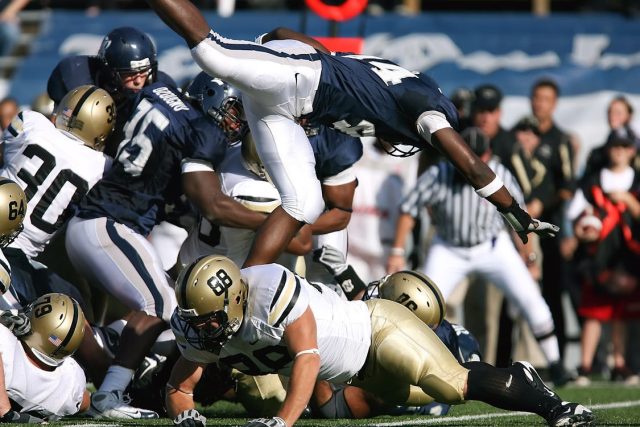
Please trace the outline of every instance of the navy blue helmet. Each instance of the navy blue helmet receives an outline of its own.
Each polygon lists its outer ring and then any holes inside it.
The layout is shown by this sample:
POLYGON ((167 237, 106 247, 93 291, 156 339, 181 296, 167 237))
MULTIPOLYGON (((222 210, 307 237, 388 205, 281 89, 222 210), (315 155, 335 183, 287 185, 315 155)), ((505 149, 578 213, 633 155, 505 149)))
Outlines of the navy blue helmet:
POLYGON ((231 142, 241 140, 248 130, 248 126, 245 119, 241 99, 241 94, 239 90, 217 78, 214 78, 201 71, 186 88, 184 94, 187 99, 204 113, 208 114, 224 131, 231 142))
POLYGON ((108 74, 106 83, 109 87, 105 87, 109 92, 122 90, 121 81, 123 75, 128 74, 146 71, 148 70, 147 84, 152 83, 157 75, 157 58, 156 49, 150 38, 144 33, 132 27, 119 27, 108 33, 103 40, 97 56, 101 59, 107 70, 108 74))

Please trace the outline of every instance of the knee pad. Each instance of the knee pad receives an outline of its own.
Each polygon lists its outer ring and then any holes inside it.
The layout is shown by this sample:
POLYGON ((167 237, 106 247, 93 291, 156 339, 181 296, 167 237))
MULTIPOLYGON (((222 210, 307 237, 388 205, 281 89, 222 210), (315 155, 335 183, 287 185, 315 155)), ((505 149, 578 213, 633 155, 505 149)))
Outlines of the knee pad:
POLYGON ((317 408, 315 412, 323 418, 329 419, 346 418, 353 418, 353 416, 346 401, 344 393, 346 386, 340 385, 335 385, 331 384, 332 392, 331 398, 323 405, 317 408))

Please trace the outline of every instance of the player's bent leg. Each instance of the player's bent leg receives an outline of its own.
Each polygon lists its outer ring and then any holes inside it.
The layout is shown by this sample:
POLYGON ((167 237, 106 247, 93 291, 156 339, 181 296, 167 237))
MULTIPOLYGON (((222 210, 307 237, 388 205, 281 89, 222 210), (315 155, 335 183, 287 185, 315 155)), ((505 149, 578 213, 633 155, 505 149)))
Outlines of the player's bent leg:
POLYGON ((251 416, 266 417, 271 417, 276 415, 282 404, 286 395, 286 392, 278 375, 274 374, 259 376, 252 376, 233 370, 231 375, 237 381, 236 386, 236 398, 244 407, 251 416))
POLYGON ((383 398, 386 402, 413 405, 422 405, 435 400, 445 403, 461 403, 464 399, 464 391, 468 371, 460 365, 439 338, 413 313, 405 307, 392 301, 378 299, 367 301, 372 320, 372 343, 365 367, 362 387, 383 398), (405 387, 390 387, 388 378, 393 378, 397 384, 404 383, 405 387))

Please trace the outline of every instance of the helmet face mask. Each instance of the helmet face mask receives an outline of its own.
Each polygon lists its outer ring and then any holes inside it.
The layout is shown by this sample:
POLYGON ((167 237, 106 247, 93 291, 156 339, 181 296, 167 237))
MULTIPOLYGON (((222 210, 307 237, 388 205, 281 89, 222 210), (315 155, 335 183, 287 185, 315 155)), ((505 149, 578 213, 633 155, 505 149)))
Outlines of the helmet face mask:
POLYGON ((80 345, 84 337, 85 318, 81 308, 75 300, 66 295, 58 293, 50 293, 40 297, 30 304, 25 311, 30 318, 31 326, 31 333, 21 338, 23 342, 40 362, 51 367, 56 367, 63 363, 64 359, 74 353, 80 345))
POLYGON ((137 74, 147 72, 145 85, 153 83, 157 74, 157 58, 156 49, 150 38, 144 33, 132 27, 119 27, 108 33, 103 40, 98 55, 105 68, 107 81, 103 82, 106 89, 112 93, 127 93, 135 91, 126 87, 123 83, 127 78, 137 74))
POLYGON ((104 90, 92 85, 83 85, 72 90, 66 94, 54 111, 56 128, 70 134, 81 141, 86 145, 98 151, 102 151, 107 140, 113 131, 115 124, 116 107, 113 98, 104 90))
POLYGON ((245 118, 244 111, 241 100, 241 94, 237 89, 218 79, 212 77, 201 71, 188 86, 185 91, 185 96, 204 113, 211 117, 214 121, 225 133, 230 142, 239 141, 246 135, 249 129, 245 118))
POLYGON ((182 319, 196 332, 196 337, 187 336, 187 340, 192 344, 200 348, 211 351, 218 349, 240 329, 244 316, 244 311, 247 295, 247 286, 242 280, 238 267, 228 258, 221 256, 207 256, 195 261, 179 273, 175 290, 178 303, 177 314, 182 319))
POLYGON ((13 181, 0 176, 0 249, 8 246, 20 233, 23 229, 23 223, 27 210, 27 199, 25 194, 21 187, 13 181))

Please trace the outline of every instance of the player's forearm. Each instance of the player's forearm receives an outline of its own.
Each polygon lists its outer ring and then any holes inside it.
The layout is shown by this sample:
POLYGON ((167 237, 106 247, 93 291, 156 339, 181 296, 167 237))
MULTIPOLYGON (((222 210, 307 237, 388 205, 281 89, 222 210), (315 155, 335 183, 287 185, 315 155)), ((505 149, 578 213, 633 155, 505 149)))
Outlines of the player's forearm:
POLYGON ((323 213, 311 226, 313 235, 327 234, 335 231, 339 231, 345 229, 350 221, 351 213, 335 208, 323 213))
POLYGON ((208 209, 202 213, 209 221, 217 225, 239 228, 243 228, 255 230, 262 225, 266 219, 266 215, 262 213, 253 211, 227 196, 223 196, 214 203, 210 205, 208 209))
POLYGON ((404 249, 406 247, 406 243, 407 237, 413 228, 415 223, 415 221, 411 215, 406 213, 401 213, 397 221, 396 226, 396 230, 394 240, 392 246, 394 248, 404 249))
POLYGON ((188 394, 183 391, 177 390, 167 384, 165 403, 167 414, 169 418, 175 418, 179 414, 186 410, 195 408, 195 404, 193 399, 193 395, 188 394))
POLYGON ((308 404, 314 388, 320 365, 320 356, 316 354, 306 354, 300 356, 295 359, 293 365, 286 397, 280 410, 277 415, 286 421, 287 426, 292 426, 298 419, 308 404))
POLYGON ((184 39, 191 48, 207 37, 210 27, 196 6, 188 0, 146 0, 151 7, 165 23, 184 39))

